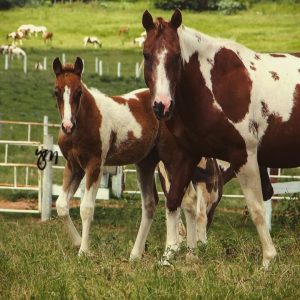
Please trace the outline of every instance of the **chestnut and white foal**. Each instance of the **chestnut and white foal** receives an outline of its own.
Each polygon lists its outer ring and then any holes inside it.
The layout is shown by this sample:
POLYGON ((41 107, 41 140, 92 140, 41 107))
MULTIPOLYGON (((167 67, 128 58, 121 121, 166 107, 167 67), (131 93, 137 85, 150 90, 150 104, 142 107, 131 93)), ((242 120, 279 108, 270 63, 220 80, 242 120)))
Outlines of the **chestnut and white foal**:
MULTIPOLYGON (((91 222, 93 218, 95 199, 104 165, 120 165, 136 163, 138 178, 142 196, 142 219, 136 241, 130 255, 131 260, 141 258, 145 247, 145 243, 153 218, 158 198, 154 180, 155 167, 160 160, 165 163, 160 168, 165 192, 168 188, 168 174, 172 178, 173 153, 181 150, 163 122, 159 122, 152 111, 150 94, 148 89, 138 90, 122 96, 109 97, 94 89, 88 89, 81 80, 81 75, 83 68, 83 61, 77 57, 75 64, 63 66, 57 57, 53 63, 53 68, 56 75, 55 92, 62 123, 58 139, 58 143, 63 154, 67 161, 64 172, 63 185, 63 191, 57 200, 56 204, 58 215, 66 218, 66 222, 74 244, 80 247, 79 253, 88 252, 88 237, 91 222), (69 216, 69 201, 76 191, 84 175, 86 175, 86 188, 80 207, 80 213, 82 221, 82 239, 69 216)), ((207 214, 210 222, 214 209, 220 199, 223 183, 219 167, 216 164, 215 160, 203 159, 195 172, 194 181, 187 191, 186 198, 183 204, 187 221, 187 246, 193 248, 197 240, 206 241, 207 214)), ((172 252, 178 250, 180 241, 178 231, 167 230, 167 243, 163 263, 172 258, 172 252)))

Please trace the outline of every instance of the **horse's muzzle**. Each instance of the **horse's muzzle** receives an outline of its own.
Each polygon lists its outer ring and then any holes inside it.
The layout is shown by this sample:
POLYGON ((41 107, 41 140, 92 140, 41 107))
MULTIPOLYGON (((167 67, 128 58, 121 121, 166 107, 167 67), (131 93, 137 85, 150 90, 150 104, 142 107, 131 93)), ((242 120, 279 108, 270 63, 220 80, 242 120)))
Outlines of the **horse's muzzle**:
POLYGON ((166 108, 164 104, 161 102, 154 101, 153 106, 153 110, 157 118, 157 119, 161 120, 162 119, 169 119, 172 115, 174 108, 174 102, 172 99, 168 108, 166 108))
POLYGON ((72 134, 72 133, 76 127, 76 122, 72 120, 72 121, 63 122, 61 125, 63 132, 68 135, 72 134))

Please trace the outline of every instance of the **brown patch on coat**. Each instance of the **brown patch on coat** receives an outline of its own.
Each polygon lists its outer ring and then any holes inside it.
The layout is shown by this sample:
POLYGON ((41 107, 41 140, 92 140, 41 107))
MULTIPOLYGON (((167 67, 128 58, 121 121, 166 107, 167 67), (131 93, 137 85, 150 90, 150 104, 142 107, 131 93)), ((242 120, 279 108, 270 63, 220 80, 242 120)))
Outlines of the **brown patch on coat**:
POLYGON ((294 95, 294 105, 289 119, 283 122, 282 117, 276 114, 269 114, 267 119, 268 127, 261 141, 258 151, 258 160, 260 164, 275 168, 288 168, 300 166, 300 159, 299 155, 300 147, 300 138, 300 129, 299 125, 300 115, 300 83, 295 86, 294 95))
POLYGON ((269 71, 269 72, 272 76, 272 77, 275 81, 279 80, 279 78, 278 74, 274 71, 269 71))
POLYGON ((255 54, 254 58, 257 60, 260 60, 261 59, 260 55, 256 54, 255 54))
POLYGON ((282 54, 271 53, 270 56, 277 58, 281 58, 279 57, 283 58, 281 57, 286 57, 286 55, 282 54))
POLYGON ((232 121, 236 123, 242 121, 245 116, 248 112, 251 99, 251 94, 252 82, 245 66, 239 57, 230 49, 223 48, 218 52, 216 54, 214 60, 214 66, 211 72, 213 92, 216 100, 222 108, 226 116, 232 121), (234 89, 231 83, 235 82, 234 89))
POLYGON ((213 59, 209 58, 207 58, 207 62, 212 66, 213 66, 213 59))
POLYGON ((251 65, 250 68, 254 71, 256 71, 256 68, 255 67, 251 65))
POLYGON ((253 120, 250 120, 249 123, 249 132, 256 136, 258 135, 258 129, 259 127, 257 122, 253 120))

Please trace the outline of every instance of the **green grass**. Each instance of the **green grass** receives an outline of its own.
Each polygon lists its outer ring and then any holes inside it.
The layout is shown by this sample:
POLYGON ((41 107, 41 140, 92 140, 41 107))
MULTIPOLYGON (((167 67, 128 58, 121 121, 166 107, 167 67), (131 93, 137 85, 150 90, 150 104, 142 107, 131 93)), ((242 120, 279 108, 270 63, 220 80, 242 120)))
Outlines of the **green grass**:
MULTIPOLYGON (((299 289, 300 267, 299 261, 300 251, 300 239, 299 230, 291 230, 289 226, 283 223, 275 225, 272 233, 279 255, 268 272, 260 269, 262 257, 257 234, 250 219, 243 220, 242 215, 217 211, 210 233, 207 246, 200 245, 197 249, 198 260, 187 263, 184 248, 180 251, 172 268, 159 267, 157 263, 163 252, 165 237, 164 211, 162 202, 159 206, 147 243, 147 250, 141 262, 130 264, 128 259, 138 228, 141 213, 139 203, 123 200, 124 207, 118 208, 109 207, 102 202, 96 208, 94 221, 91 228, 91 244, 92 256, 88 258, 78 258, 76 249, 72 247, 62 227, 62 223, 56 218, 44 223, 39 222, 37 218, 18 216, 0 216, 0 285, 1 299, 226 299, 297 299, 300 295, 299 289)), ((77 227, 80 228, 79 209, 72 209, 72 216, 77 227)))

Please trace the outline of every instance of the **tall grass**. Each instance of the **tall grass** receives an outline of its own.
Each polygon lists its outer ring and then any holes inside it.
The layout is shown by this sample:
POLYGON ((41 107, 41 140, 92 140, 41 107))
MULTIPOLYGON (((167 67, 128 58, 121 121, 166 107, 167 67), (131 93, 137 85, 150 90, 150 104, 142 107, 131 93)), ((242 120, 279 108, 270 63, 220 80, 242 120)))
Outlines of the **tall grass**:
MULTIPOLYGON (((164 211, 162 203, 159 205, 147 244, 147 250, 141 262, 129 263, 128 258, 137 231, 141 212, 138 204, 130 201, 124 201, 119 209, 115 208, 116 204, 106 205, 102 202, 96 207, 94 220, 91 231, 91 247, 92 253, 90 257, 78 258, 76 249, 72 247, 62 227, 62 223, 57 218, 43 224, 33 217, 0 217, 0 290, 2 299, 152 299, 262 299, 297 299, 300 295, 298 286, 300 275, 299 257, 300 253, 300 241, 299 230, 292 230, 287 226, 275 226, 273 230, 274 241, 280 254, 268 272, 261 270, 261 252, 256 231, 250 219, 243 220, 242 215, 218 211, 209 234, 208 246, 199 245, 197 252, 198 260, 186 261, 186 249, 182 248, 171 268, 160 268, 157 263, 162 254, 165 236, 164 211)), ((78 210, 73 210, 72 215, 77 227, 79 217, 78 210)))

